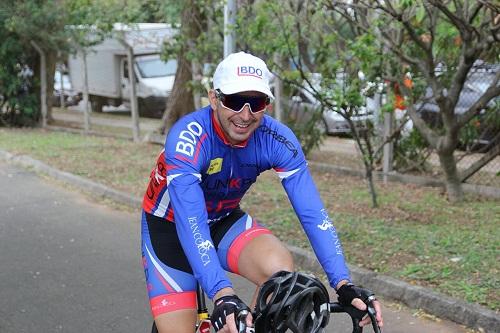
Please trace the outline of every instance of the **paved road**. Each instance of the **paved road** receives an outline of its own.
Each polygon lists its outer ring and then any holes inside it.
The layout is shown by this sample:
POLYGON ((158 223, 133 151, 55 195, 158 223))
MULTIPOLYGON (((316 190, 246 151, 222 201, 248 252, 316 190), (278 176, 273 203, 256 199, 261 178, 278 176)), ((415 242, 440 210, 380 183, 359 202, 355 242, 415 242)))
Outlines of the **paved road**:
MULTIPOLYGON (((62 187, 25 170, 0 161, 0 248, 0 333, 41 332, 82 332, 89 333, 118 332, 123 333, 148 332, 151 320, 148 308, 140 258, 138 213, 121 212, 89 201, 84 195, 62 187)), ((385 302, 386 333, 466 333, 462 327, 446 321, 436 322, 412 316, 412 311, 385 302)), ((328 332, 349 332, 349 318, 338 316, 333 319, 328 332)), ((253 290, 252 286, 241 279, 232 276, 243 298, 248 300, 253 290)))

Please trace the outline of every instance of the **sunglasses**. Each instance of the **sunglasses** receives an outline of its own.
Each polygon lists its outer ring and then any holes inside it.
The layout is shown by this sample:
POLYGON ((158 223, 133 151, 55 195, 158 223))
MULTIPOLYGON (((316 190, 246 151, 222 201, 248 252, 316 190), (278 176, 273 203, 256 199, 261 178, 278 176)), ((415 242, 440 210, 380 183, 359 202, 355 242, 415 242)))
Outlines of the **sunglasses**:
POLYGON ((237 94, 232 94, 226 95, 222 93, 218 88, 215 92, 217 99, 219 99, 222 105, 227 108, 234 112, 238 113, 242 111, 245 106, 248 105, 252 114, 256 114, 265 111, 266 107, 270 104, 270 98, 267 96, 248 96, 237 94))

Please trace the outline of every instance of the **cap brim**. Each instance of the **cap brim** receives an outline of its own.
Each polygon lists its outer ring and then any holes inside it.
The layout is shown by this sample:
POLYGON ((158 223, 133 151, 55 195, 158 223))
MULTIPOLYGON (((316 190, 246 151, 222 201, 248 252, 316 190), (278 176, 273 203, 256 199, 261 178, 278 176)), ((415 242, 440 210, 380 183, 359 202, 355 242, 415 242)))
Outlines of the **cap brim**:
POLYGON ((234 94, 246 91, 257 91, 262 93, 268 96, 272 99, 274 99, 274 97, 272 93, 269 88, 262 85, 254 85, 250 86, 247 84, 241 84, 238 82, 234 82, 236 83, 231 83, 218 87, 222 92, 223 93, 227 95, 234 94))

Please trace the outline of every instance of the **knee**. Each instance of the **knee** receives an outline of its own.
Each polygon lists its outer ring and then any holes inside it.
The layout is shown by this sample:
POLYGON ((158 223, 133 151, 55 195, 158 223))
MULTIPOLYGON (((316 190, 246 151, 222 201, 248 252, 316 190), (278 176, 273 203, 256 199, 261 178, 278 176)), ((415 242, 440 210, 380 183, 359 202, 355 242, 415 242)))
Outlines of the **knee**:
POLYGON ((262 254, 263 262, 261 269, 261 273, 258 279, 257 283, 259 286, 265 282, 274 274, 280 271, 294 271, 294 264, 293 257, 289 250, 285 246, 276 247, 273 251, 262 254))
POLYGON ((280 251, 275 251, 271 253, 265 255, 267 263, 265 280, 261 282, 264 282, 268 279, 274 274, 280 271, 294 271, 294 264, 293 257, 289 250, 284 248, 280 251))
POLYGON ((289 250, 273 235, 263 235, 253 240, 246 248, 245 248, 240 256, 238 265, 240 274, 256 284, 260 285, 269 279, 272 275, 281 270, 292 271, 294 270, 293 258, 289 250))

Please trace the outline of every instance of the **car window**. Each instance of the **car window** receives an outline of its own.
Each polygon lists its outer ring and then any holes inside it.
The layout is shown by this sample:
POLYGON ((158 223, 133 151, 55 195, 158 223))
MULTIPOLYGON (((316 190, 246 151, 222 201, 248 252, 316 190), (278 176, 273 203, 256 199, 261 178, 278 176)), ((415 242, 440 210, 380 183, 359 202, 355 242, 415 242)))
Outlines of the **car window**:
POLYGON ((173 76, 176 74, 177 64, 177 60, 173 59, 165 62, 159 58, 155 59, 141 59, 136 61, 141 77, 146 78, 151 78, 169 76, 173 76))

